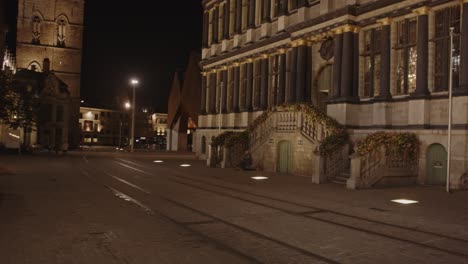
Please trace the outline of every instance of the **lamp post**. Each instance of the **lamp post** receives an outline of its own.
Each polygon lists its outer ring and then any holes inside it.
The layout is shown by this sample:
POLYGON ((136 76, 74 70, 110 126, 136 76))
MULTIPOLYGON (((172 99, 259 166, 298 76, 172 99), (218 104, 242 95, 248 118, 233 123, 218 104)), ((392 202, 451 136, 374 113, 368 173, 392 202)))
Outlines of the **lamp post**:
POLYGON ((135 88, 138 83, 138 80, 134 79, 132 79, 131 82, 133 88, 132 95, 132 111, 131 130, 131 134, 130 139, 131 137, 130 146, 130 151, 133 152, 134 150, 134 136, 135 118, 135 106, 136 108, 135 99, 135 88))
POLYGON ((118 145, 119 151, 121 147, 122 130, 122 120, 118 121, 120 122, 119 125, 119 139, 118 143, 119 141, 118 145))
POLYGON ((454 29, 452 26, 450 29, 450 54, 449 59, 450 63, 449 70, 449 100, 448 105, 449 103, 448 110, 448 133, 447 156, 447 164, 446 187, 446 192, 450 193, 450 171, 451 161, 450 163, 451 155, 451 147, 452 113, 452 106, 453 102, 452 98, 453 84, 453 45, 454 29))

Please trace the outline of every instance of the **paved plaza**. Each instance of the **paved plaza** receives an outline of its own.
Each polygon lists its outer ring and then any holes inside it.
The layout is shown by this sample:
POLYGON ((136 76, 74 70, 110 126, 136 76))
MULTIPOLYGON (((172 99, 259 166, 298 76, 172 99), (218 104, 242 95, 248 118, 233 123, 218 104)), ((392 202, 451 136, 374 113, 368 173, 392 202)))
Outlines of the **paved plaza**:
POLYGON ((0 247, 1 263, 194 263, 468 263, 468 192, 459 191, 448 195, 442 187, 427 187, 419 186, 351 191, 341 185, 333 184, 313 185, 308 178, 287 175, 230 169, 209 168, 190 153, 142 152, 136 153, 86 151, 57 155, 50 153, 0 156, 0 247), (390 201, 401 198, 414 200, 419 203, 404 205, 390 201), (253 176, 266 176, 265 180, 253 180, 253 176))

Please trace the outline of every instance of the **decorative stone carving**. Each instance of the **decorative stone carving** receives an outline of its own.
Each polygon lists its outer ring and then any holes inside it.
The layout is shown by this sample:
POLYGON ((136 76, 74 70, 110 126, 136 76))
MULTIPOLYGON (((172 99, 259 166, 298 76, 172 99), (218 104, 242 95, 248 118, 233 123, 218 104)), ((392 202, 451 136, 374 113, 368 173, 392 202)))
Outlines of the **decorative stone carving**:
POLYGON ((334 39, 332 38, 326 38, 322 43, 320 47, 319 52, 321 56, 321 58, 327 61, 331 59, 334 55, 334 39))

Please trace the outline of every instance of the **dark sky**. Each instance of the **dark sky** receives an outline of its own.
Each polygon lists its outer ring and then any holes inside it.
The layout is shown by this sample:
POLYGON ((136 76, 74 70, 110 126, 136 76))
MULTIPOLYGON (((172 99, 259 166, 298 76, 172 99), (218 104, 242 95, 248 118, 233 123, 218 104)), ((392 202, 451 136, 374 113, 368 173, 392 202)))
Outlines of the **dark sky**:
POLYGON ((139 79, 140 83, 137 87, 137 107, 145 106, 152 107, 157 111, 167 111, 167 100, 175 69, 183 69, 186 64, 191 51, 200 52, 201 41, 202 15, 201 0, 171 0, 165 1, 131 0, 122 4, 118 1, 92 1, 86 1, 83 52, 82 83, 81 94, 87 105, 107 105, 115 103, 115 98, 128 96, 131 91, 130 78, 134 77, 139 79))

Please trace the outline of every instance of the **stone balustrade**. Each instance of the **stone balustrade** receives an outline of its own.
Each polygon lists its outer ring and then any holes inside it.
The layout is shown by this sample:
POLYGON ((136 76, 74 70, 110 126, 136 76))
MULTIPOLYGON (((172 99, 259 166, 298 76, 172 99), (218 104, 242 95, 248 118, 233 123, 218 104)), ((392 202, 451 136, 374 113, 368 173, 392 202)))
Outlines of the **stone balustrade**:
POLYGON ((398 180, 403 180, 407 184, 409 179, 415 182, 417 175, 417 171, 418 165, 416 161, 409 161, 401 159, 398 155, 394 155, 390 153, 386 153, 385 147, 382 147, 372 152, 365 156, 361 156, 355 155, 351 156, 351 176, 347 183, 347 188, 351 189, 370 188, 384 181, 389 183, 384 185, 398 184, 398 180))

